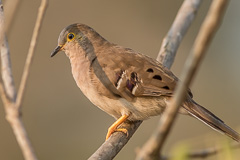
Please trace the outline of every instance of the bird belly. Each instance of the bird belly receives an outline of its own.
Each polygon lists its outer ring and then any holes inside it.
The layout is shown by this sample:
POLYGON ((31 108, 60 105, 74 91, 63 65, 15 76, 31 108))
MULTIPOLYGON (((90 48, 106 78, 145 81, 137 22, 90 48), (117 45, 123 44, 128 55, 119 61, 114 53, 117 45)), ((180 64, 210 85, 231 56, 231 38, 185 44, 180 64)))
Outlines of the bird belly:
POLYGON ((150 118, 150 117, 160 115, 164 110, 166 106, 165 98, 160 96, 161 97, 137 97, 135 101, 131 102, 130 102, 123 98, 120 100, 124 105, 124 109, 131 113, 128 119, 131 121, 142 120, 144 120, 150 118))
POLYGON ((112 116, 116 119, 120 118, 123 115, 129 115, 129 116, 128 120, 132 121, 143 120, 147 119, 152 116, 156 116, 161 114, 163 111, 166 105, 165 99, 162 96, 154 98, 152 97, 137 97, 133 102, 129 102, 129 101, 123 98, 121 98, 113 99, 106 96, 104 96, 98 93, 96 89, 95 88, 91 86, 87 87, 79 86, 83 93, 92 103, 105 112, 112 116))
POLYGON ((150 117, 159 115, 162 113, 166 106, 165 99, 161 97, 157 97, 153 99, 151 98, 146 97, 136 98, 136 101, 132 102, 130 102, 123 98, 115 99, 109 99, 111 98, 101 96, 101 101, 100 101, 93 99, 89 99, 90 101, 102 110, 112 116, 116 119, 120 118, 123 115, 129 115, 128 120, 131 121, 144 120, 150 118, 150 117))

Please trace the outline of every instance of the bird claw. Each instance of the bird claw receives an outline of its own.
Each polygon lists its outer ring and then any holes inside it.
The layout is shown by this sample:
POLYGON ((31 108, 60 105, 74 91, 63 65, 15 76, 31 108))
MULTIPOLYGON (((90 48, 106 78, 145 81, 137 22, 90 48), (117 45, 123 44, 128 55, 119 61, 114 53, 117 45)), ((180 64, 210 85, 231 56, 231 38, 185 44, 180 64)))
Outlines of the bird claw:
POLYGON ((128 136, 128 130, 124 128, 120 128, 114 129, 109 128, 106 138, 106 140, 115 132, 124 132, 122 133, 126 134, 127 138, 128 136))

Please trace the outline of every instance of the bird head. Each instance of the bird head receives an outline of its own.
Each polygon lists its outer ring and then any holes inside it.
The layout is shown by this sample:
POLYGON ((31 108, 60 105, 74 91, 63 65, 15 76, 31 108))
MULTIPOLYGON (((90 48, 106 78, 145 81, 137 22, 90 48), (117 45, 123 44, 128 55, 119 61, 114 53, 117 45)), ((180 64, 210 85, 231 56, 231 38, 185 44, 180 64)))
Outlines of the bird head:
POLYGON ((55 55, 61 51, 65 51, 66 54, 69 55, 67 54, 77 53, 76 50, 82 50, 86 52, 91 47, 92 50, 93 48, 93 43, 98 41, 99 40, 104 40, 97 32, 90 27, 84 24, 81 24, 77 23, 68 26, 62 30, 59 36, 58 41, 58 45, 51 54, 51 57, 55 56, 55 55))

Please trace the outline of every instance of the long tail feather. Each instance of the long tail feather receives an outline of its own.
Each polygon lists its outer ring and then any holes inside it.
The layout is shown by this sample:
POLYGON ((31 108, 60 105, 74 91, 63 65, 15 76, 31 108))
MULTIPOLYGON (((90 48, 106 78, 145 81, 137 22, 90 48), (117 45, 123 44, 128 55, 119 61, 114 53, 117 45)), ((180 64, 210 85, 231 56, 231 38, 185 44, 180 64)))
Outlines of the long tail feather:
POLYGON ((185 108, 189 114, 198 119, 209 126, 215 130, 220 132, 228 136, 234 140, 238 142, 240 142, 240 134, 235 131, 228 126, 219 118, 205 108, 196 103, 196 102, 192 100, 188 102, 186 102, 184 103, 183 108, 185 108))

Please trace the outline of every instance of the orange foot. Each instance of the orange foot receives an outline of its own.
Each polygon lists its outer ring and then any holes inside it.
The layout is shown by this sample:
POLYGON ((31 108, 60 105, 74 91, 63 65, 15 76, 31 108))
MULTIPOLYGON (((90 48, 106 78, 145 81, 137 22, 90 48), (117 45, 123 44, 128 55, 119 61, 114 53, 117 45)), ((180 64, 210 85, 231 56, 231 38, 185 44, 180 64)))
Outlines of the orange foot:
POLYGON ((108 132, 106 136, 106 140, 110 137, 112 133, 117 132, 122 132, 126 134, 127 134, 128 137, 128 133, 127 129, 123 128, 116 128, 128 119, 127 118, 130 116, 126 115, 122 115, 119 119, 112 124, 108 129, 108 132))

